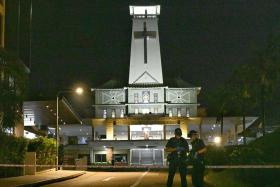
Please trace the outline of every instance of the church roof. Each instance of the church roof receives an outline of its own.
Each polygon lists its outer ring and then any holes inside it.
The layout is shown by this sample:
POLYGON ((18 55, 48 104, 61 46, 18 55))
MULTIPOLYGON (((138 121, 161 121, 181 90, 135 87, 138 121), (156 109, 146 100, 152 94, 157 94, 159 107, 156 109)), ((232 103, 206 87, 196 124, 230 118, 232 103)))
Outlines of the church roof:
POLYGON ((98 88, 110 89, 113 88, 121 88, 125 86, 122 82, 123 81, 121 81, 117 79, 113 78, 114 79, 111 79, 105 82, 100 86, 98 88))
POLYGON ((180 77, 176 77, 178 78, 168 78, 164 79, 164 85, 169 86, 167 87, 183 88, 189 88, 198 87, 196 86, 195 86, 188 82, 184 80, 180 77))
MULTIPOLYGON (((137 84, 129 85, 127 86, 138 87, 161 87, 165 86, 177 88, 193 88, 198 86, 193 85, 179 77, 175 78, 167 78, 164 80, 164 84, 137 84)), ((126 86, 128 85, 123 82, 125 81, 121 81, 118 79, 114 78, 105 82, 100 86, 97 88, 110 89, 118 88, 122 88, 126 86)))

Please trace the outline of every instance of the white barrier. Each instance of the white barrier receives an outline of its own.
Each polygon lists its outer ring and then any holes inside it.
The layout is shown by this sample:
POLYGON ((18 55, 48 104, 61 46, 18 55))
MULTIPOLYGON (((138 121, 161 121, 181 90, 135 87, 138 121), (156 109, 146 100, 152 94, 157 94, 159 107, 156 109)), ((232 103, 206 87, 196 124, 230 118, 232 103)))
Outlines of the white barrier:
MULTIPOLYGON (((206 168, 211 169, 280 169, 280 165, 206 165, 206 168)), ((163 168, 168 168, 168 166, 145 166, 141 165, 129 166, 121 166, 103 165, 99 165, 101 166, 95 165, 94 166, 88 165, 80 165, 80 167, 91 168, 95 168, 97 169, 102 168, 106 169, 131 168, 136 168, 134 169, 140 168, 144 168, 142 169, 148 168, 152 169, 163 168)), ((0 167, 43 167, 56 167, 56 165, 36 165, 18 164, 0 164, 0 167)), ((76 165, 59 165, 59 167, 67 168, 68 167, 76 167, 76 165)), ((187 166, 188 168, 192 168, 192 166, 187 166)))

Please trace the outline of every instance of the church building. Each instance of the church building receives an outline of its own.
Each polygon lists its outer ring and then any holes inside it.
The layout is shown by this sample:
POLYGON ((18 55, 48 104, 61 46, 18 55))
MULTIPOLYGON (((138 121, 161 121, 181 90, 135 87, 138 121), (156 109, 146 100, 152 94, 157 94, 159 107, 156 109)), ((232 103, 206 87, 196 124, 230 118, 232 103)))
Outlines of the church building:
POLYGON ((174 130, 179 127, 182 129, 183 137, 187 139, 188 123, 199 123, 200 119, 196 118, 198 105, 197 98, 201 88, 199 87, 174 88, 164 84, 163 78, 159 37, 158 22, 160 14, 160 5, 155 6, 130 6, 129 9, 132 20, 131 54, 130 58, 129 79, 128 86, 117 89, 92 89, 94 95, 95 101, 94 105, 95 117, 92 121, 93 129, 93 139, 89 144, 92 163, 105 161, 110 163, 113 159, 116 163, 123 163, 141 165, 163 165, 165 156, 164 149, 167 140, 174 135, 174 130))

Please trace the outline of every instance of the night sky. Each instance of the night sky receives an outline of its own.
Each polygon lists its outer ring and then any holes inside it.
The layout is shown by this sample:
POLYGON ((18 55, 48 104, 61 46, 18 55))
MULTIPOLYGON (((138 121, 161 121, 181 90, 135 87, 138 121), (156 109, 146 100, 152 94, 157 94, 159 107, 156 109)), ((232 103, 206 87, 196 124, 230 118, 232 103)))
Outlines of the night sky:
MULTIPOLYGON (((258 0, 215 0, 207 1, 193 0, 145 1, 103 0, 33 0, 32 49, 31 86, 30 99, 54 97, 57 90, 67 88, 82 83, 90 87, 98 87, 110 79, 118 79, 125 86, 127 86, 130 54, 131 22, 128 6, 132 4, 161 4, 161 14, 159 18, 159 29, 164 79, 177 78, 179 77, 195 86, 202 86, 202 92, 206 93, 220 85, 230 76, 232 72, 239 64, 248 63, 256 50, 262 49, 268 36, 280 30, 280 1, 258 0)), ((15 33, 16 27, 12 25, 15 21, 17 11, 11 11, 7 17, 11 19, 10 25, 7 29, 8 40, 6 46, 15 49, 15 39, 10 36, 15 33)), ((22 23, 21 30, 21 42, 26 42, 28 27, 22 23)), ((27 61, 28 45, 21 44, 21 56, 27 61)), ((8 7, 15 10, 17 0, 8 0, 8 7)), ((22 4, 29 2, 24 0, 22 4)), ((25 20, 24 15, 21 20, 25 20)))

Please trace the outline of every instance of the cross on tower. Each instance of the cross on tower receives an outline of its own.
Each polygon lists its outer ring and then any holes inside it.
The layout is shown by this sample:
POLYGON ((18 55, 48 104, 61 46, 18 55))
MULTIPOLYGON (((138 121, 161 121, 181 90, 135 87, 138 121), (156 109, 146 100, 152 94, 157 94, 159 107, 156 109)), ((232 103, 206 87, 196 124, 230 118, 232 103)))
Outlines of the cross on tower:
MULTIPOLYGON (((147 31, 146 21, 144 21, 143 24, 143 31, 135 31, 134 34, 134 38, 137 39, 144 39, 144 64, 147 64, 147 41, 148 37, 151 38, 156 38, 156 31, 147 31)), ((147 20, 147 10, 145 10, 145 20, 147 20)))

